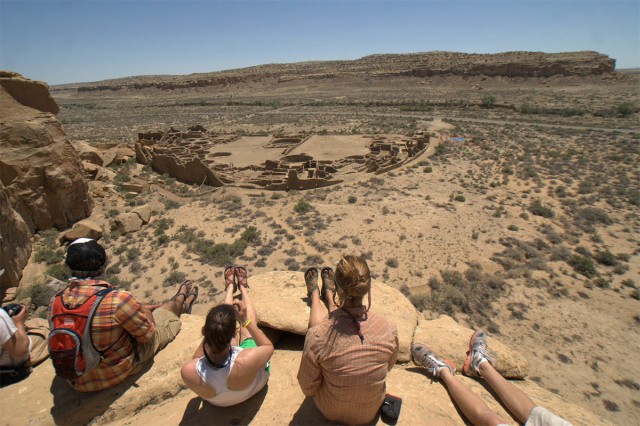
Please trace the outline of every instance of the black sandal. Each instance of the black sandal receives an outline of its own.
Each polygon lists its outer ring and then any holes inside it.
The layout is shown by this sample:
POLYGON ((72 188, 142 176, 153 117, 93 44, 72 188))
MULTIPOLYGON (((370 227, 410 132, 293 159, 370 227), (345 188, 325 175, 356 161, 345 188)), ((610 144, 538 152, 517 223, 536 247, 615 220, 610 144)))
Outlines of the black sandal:
POLYGON ((177 301, 178 297, 182 296, 186 300, 190 290, 190 287, 189 287, 192 282, 191 280, 186 280, 182 283, 181 283, 177 292, 171 299, 171 301, 177 301), (187 286, 187 292, 185 293, 181 293, 181 290, 183 286, 187 286))
POLYGON ((322 301, 326 304, 328 303, 328 298, 326 292, 330 291, 335 294, 335 275, 333 269, 330 267, 324 267, 321 269, 322 287, 320 297, 322 301), (327 285, 326 280, 330 280, 330 285, 327 285))
POLYGON ((183 303, 183 313, 190 314, 191 314, 193 305, 197 299, 199 294, 199 288, 196 286, 192 288, 192 293, 191 290, 183 303), (192 301, 187 305, 186 299, 190 296, 194 296, 192 301))
POLYGON ((318 271, 316 267, 311 267, 306 270, 304 274, 305 283, 307 288, 308 297, 311 298, 311 294, 317 289, 319 292, 318 281, 317 283, 318 277, 318 271), (311 276, 308 275, 312 272, 316 274, 311 276))

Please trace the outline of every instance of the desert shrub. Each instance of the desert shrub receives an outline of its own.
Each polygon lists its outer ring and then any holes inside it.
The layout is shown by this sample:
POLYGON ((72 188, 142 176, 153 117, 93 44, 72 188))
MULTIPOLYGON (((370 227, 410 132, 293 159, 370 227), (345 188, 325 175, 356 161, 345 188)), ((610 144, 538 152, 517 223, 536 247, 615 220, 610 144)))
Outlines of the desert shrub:
POLYGON ((54 250, 47 246, 42 247, 37 247, 35 254, 35 258, 34 258, 36 262, 44 262, 48 265, 51 265, 60 262, 64 257, 63 251, 59 249, 54 250))
POLYGON ((406 283, 403 283, 400 287, 399 289, 402 294, 406 297, 408 297, 411 295, 411 291, 410 289, 406 283))
POLYGON ((293 208, 296 213, 303 214, 309 212, 312 208, 311 204, 306 201, 307 200, 301 199, 300 199, 293 208))
POLYGON ((506 228, 511 231, 518 231, 519 229, 519 227, 517 225, 513 224, 510 225, 506 228))
POLYGON ((596 267, 592 259, 581 255, 574 255, 569 258, 567 263, 577 272, 589 278, 595 276, 596 272, 596 267))
POLYGON ((47 275, 63 281, 68 279, 70 276, 70 271, 67 266, 63 263, 54 264, 49 266, 46 271, 47 275))
POLYGON ((414 306, 414 307, 420 311, 424 311, 426 309, 430 306, 430 296, 426 294, 413 294, 409 296, 410 303, 411 302, 414 306))
POLYGON ((487 108, 493 108, 494 104, 495 106, 496 99, 494 96, 490 95, 486 95, 482 97, 481 103, 482 107, 487 108))
POLYGON ((625 287, 637 288, 635 281, 631 279, 626 279, 621 282, 621 284, 624 288, 625 287))
POLYGON ((599 208, 593 207, 586 207, 588 208, 579 209, 576 214, 578 218, 582 220, 588 224, 593 224, 598 223, 607 225, 612 222, 610 218, 607 213, 603 210, 599 208))
POLYGON ((394 258, 390 258, 386 260, 385 264, 389 267, 393 268, 397 268, 399 265, 399 263, 397 259, 394 258))
POLYGON ((593 285, 594 285, 599 288, 610 288, 610 283, 605 278, 601 277, 597 277, 592 281, 593 285))
POLYGON ((432 166, 425 166, 423 169, 423 173, 432 173, 433 171, 433 170, 432 166))
POLYGON ((256 227, 252 226, 251 226, 247 228, 243 232, 240 237, 242 239, 248 243, 259 243, 260 241, 260 232, 256 227))
POLYGON ((604 250, 606 251, 599 251, 595 253, 594 259, 599 263, 606 266, 615 266, 618 262, 618 261, 615 255, 608 250, 604 250))
POLYGON ((459 194, 457 195, 455 195, 453 199, 458 202, 465 202, 466 200, 464 196, 465 195, 459 194))
POLYGON ((536 199, 530 204, 529 211, 534 215, 543 217, 548 218, 554 218, 554 212, 550 207, 543 205, 540 199, 536 199))
POLYGON ((169 287, 183 282, 186 278, 186 274, 182 272, 176 270, 172 270, 169 274, 164 280, 163 283, 163 287, 169 287))
POLYGON ((51 301, 53 297, 58 291, 55 287, 48 285, 44 283, 37 283, 23 289, 25 290, 19 292, 19 297, 21 298, 25 296, 30 298, 32 303, 38 306, 48 306, 51 301))
POLYGON ((625 102, 620 104, 617 106, 617 112, 618 116, 622 117, 626 117, 631 115, 634 111, 633 105, 629 102, 625 102))
POLYGON ((348 197, 348 203, 353 204, 357 202, 357 197, 352 195, 348 197))
POLYGON ((636 288, 631 292, 631 296, 633 299, 640 300, 640 289, 636 288))
POLYGON ((630 190, 627 192, 627 196, 629 203, 636 206, 640 205, 640 190, 630 190))
POLYGON ((167 199, 165 199, 164 204, 165 210, 175 209, 180 207, 180 203, 176 201, 167 199))

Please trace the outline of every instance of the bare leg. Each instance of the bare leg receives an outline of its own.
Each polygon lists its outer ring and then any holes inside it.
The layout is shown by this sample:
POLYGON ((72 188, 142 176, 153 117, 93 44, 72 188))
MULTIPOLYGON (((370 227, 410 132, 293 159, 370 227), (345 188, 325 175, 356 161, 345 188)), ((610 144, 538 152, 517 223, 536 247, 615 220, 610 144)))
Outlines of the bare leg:
POLYGON ((500 424, 508 423, 495 413, 489 409, 482 399, 470 390, 447 369, 443 369, 440 374, 440 377, 444 382, 455 402, 469 422, 477 426, 494 426, 500 424))
POLYGON ((225 295, 224 304, 233 304, 233 296, 235 288, 234 279, 234 267, 227 267, 224 272, 225 288, 225 295))
POLYGON ((173 313, 179 317, 183 310, 183 303, 187 298, 188 293, 191 291, 192 285, 191 281, 187 280, 180 285, 179 291, 177 295, 171 300, 160 305, 156 308, 161 308, 169 311, 173 313))
MULTIPOLYGON (((242 299, 245 303, 247 310, 247 316, 250 321, 254 323, 257 321, 255 308, 249 295, 249 289, 245 285, 241 285, 242 281, 240 281, 239 289, 240 289, 242 299)), ((240 332, 240 342, 244 341, 245 339, 253 337, 249 331, 247 327, 241 327, 240 332)))
POLYGON ((534 402, 523 392, 518 388, 500 375, 489 362, 482 362, 478 368, 482 376, 499 397, 513 415, 522 423, 526 422, 535 406, 534 402))
POLYGON ((309 328, 321 323, 327 318, 328 318, 328 314, 324 306, 324 304, 320 299, 318 290, 314 290, 311 296, 311 309, 310 316, 308 324, 309 328))

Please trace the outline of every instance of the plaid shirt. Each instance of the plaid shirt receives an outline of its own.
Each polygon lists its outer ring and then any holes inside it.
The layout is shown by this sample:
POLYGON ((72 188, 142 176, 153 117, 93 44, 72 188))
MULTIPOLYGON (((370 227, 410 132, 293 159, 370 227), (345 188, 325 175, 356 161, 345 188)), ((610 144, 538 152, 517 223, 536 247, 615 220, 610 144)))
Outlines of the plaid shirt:
MULTIPOLYGON (((141 304, 127 291, 115 290, 107 294, 101 302, 94 316, 91 331, 92 340, 97 350, 106 352, 99 365, 93 370, 70 383, 74 389, 84 392, 97 391, 117 385, 127 377, 132 369, 134 357, 133 339, 142 343, 150 342, 154 334, 155 327, 142 310, 141 304)), ((85 280, 71 283, 62 293, 63 302, 70 308, 76 308, 89 299, 93 294, 106 286, 113 288, 109 283, 99 280, 85 280)))
MULTIPOLYGON (((344 310, 337 309, 324 322, 309 329, 306 335, 304 349, 298 375, 298 380, 304 394, 313 398, 318 408, 328 420, 349 424, 363 424, 371 421, 379 410, 386 392, 386 375, 396 362, 399 346, 396 326, 388 320, 371 312, 367 313, 367 319, 359 323, 365 341, 361 342, 352 319, 344 310)), ((358 312, 358 308, 349 308, 353 315, 358 312)))

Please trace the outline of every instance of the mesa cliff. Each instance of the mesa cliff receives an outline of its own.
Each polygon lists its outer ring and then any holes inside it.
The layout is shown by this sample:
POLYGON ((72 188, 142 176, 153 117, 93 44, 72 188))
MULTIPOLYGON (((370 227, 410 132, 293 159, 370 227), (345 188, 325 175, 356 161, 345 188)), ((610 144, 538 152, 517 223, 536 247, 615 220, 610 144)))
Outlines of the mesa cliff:
POLYGON ((493 54, 473 54, 433 51, 435 52, 400 54, 381 54, 371 55, 355 60, 333 61, 316 61, 285 64, 270 64, 218 72, 192 74, 184 76, 141 76, 110 80, 97 83, 86 83, 60 86, 60 88, 76 88, 79 92, 153 89, 170 90, 249 83, 283 82, 302 79, 317 80, 332 78, 372 78, 401 76, 428 77, 438 75, 526 77, 575 76, 601 75, 615 72, 615 60, 597 52, 591 51, 552 53, 518 51, 493 54))

